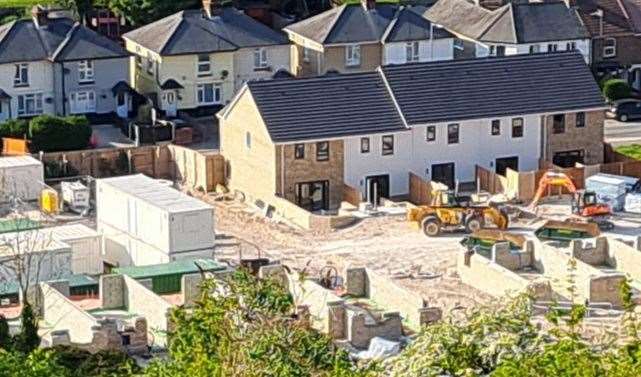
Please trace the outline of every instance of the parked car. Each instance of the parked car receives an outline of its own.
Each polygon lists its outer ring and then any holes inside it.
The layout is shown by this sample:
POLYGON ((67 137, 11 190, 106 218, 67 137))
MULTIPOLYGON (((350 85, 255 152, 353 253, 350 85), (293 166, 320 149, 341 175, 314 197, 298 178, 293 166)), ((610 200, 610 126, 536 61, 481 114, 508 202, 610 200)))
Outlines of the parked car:
POLYGON ((634 119, 641 119, 641 100, 635 99, 621 99, 623 100, 614 101, 611 106, 611 107, 606 113, 607 116, 618 120, 624 122, 634 119))

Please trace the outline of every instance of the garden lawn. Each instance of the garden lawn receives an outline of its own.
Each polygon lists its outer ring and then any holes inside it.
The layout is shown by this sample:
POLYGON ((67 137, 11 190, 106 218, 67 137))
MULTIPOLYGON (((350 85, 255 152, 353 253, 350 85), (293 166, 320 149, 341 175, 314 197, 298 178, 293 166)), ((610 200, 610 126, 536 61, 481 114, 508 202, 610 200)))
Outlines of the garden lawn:
POLYGON ((631 144, 629 145, 625 145, 615 148, 615 151, 624 155, 628 157, 633 158, 637 160, 641 160, 641 145, 637 144, 631 144))

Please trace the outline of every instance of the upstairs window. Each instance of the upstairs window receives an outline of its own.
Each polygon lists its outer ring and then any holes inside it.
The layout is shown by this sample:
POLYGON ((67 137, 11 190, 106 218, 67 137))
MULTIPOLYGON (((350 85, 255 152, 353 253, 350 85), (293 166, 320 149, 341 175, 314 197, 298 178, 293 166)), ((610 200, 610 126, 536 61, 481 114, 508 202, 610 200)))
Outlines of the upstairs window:
POLYGON ((15 64, 14 86, 28 86, 29 84, 29 75, 28 64, 24 63, 24 64, 15 64))
POLYGON ((556 52, 558 49, 558 44, 548 44, 547 47, 547 51, 550 52, 556 52))
POLYGON ((328 140, 323 142, 317 142, 316 145, 316 160, 319 161, 328 161, 329 159, 329 144, 328 140))
POLYGON ((459 143, 459 125, 457 124, 449 124, 448 127, 448 144, 455 144, 459 143))
POLYGON ((580 112, 576 113, 576 120, 575 124, 577 128, 581 128, 585 127, 585 112, 580 112))
POLYGON ((304 159, 305 157, 305 144, 295 144, 295 159, 304 159))
POLYGON ((94 68, 92 60, 83 60, 78 63, 78 72, 79 82, 81 83, 94 82, 94 68))
POLYGON ((393 155, 394 153, 394 136, 392 135, 387 135, 382 137, 382 155, 393 155))
POLYGON ((305 47, 303 47, 303 55, 302 53, 303 58, 303 62, 308 63, 311 61, 311 52, 309 48, 305 47))
POLYGON ((197 68, 197 70, 198 76, 206 76, 211 75, 211 65, 210 56, 205 54, 201 55, 198 55, 197 68))
POLYGON ((418 41, 414 41, 412 42, 408 42, 405 47, 406 51, 406 62, 418 62, 419 60, 419 43, 418 41))
POLYGON ((533 54, 534 53, 539 53, 540 51, 540 45, 536 44, 529 46, 529 53, 533 54))
POLYGON ((360 139, 360 143, 361 153, 365 154, 370 152, 370 138, 366 137, 364 137, 360 139))
POLYGON ((360 66, 361 62, 361 46, 356 44, 352 45, 350 45, 346 46, 346 59, 345 64, 347 67, 351 67, 360 66))
POLYGON ((147 72, 149 75, 153 75, 154 73, 154 60, 150 57, 148 57, 147 60, 147 72))
POLYGON ((563 114, 557 114, 553 116, 553 133, 556 134, 560 134, 565 132, 565 115, 563 114))
POLYGON ((523 135, 524 123, 523 118, 513 118, 512 121, 512 137, 514 138, 518 138, 523 137, 523 135))
POLYGON ((576 42, 568 42, 566 45, 566 50, 568 51, 572 51, 576 50, 576 42))
POLYGON ((494 136, 500 135, 501 131, 501 121, 499 120, 492 120, 491 125, 491 135, 494 136))
POLYGON ((428 142, 432 142, 436 140, 436 126, 427 126, 426 131, 426 141, 428 142))
POLYGON ((608 58, 617 56, 616 55, 616 39, 614 38, 607 38, 604 40, 603 51, 603 57, 608 58))
POLYGON ((254 50, 254 69, 264 69, 268 67, 267 56, 267 50, 264 48, 258 48, 254 50))

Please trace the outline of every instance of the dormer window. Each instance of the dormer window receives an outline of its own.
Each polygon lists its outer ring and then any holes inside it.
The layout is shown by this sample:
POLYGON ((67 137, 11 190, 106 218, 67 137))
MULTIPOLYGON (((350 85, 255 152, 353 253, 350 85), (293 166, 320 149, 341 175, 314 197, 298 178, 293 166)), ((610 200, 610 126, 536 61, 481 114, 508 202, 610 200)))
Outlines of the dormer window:
POLYGON ((15 67, 14 86, 27 86, 29 85, 29 81, 28 64, 24 63, 20 64, 16 64, 15 67))
POLYGON ((410 42, 406 43, 406 60, 408 63, 411 62, 418 62, 419 60, 419 42, 417 41, 412 41, 414 42, 410 42))
POLYGON ((614 38, 607 38, 604 40, 603 51, 603 57, 608 58, 617 56, 616 55, 616 39, 614 38))
POLYGON ((78 79, 80 83, 90 83, 94 81, 94 68, 92 60, 83 60, 78 63, 78 79))
POLYGON ((199 76, 207 76, 211 75, 211 65, 210 56, 205 54, 203 55, 198 55, 197 69, 198 75, 199 76))
POLYGON ((254 69, 258 70, 261 69, 265 69, 268 67, 267 56, 267 50, 264 48, 258 48, 254 50, 254 69))
POLYGON ((345 65, 348 67, 353 67, 360 66, 361 62, 361 50, 360 45, 356 44, 352 45, 350 45, 346 46, 346 60, 345 65))

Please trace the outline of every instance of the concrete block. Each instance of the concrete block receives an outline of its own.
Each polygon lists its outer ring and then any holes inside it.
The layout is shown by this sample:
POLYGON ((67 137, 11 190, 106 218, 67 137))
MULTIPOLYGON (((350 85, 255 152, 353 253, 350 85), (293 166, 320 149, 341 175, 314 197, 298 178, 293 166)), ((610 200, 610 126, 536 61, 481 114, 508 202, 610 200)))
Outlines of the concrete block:
POLYGON ((420 322, 421 326, 430 325, 436 323, 442 319, 442 309, 437 307, 428 307, 419 309, 420 318, 420 322))
POLYGON ((367 297, 368 288, 367 285, 367 272, 365 268, 347 268, 345 274, 345 283, 347 294, 356 297, 367 297))
POLYGON ((200 299, 201 293, 200 285, 203 279, 200 273, 192 274, 183 275, 181 279, 181 287, 183 299, 183 304, 188 307, 193 306, 196 301, 200 299))
POLYGON ((289 285, 289 281, 287 275, 287 273, 283 265, 277 264, 272 264, 259 267, 258 276, 261 279, 273 279, 283 287, 288 289, 289 285))
POLYGON ((344 302, 342 301, 327 302, 328 318, 328 333, 331 339, 345 339, 347 335, 347 314, 344 302))
POLYGON ((396 312, 384 313, 381 320, 374 323, 368 323, 368 319, 366 313, 353 313, 349 316, 348 323, 348 339, 354 347, 363 349, 368 348, 370 340, 375 337, 380 337, 388 340, 399 341, 402 335, 402 320, 400 315, 396 312))
POLYGON ((102 303, 102 308, 107 309, 115 309, 125 307, 125 303, 124 286, 125 288, 124 277, 121 275, 104 275, 100 277, 100 296, 102 303))

